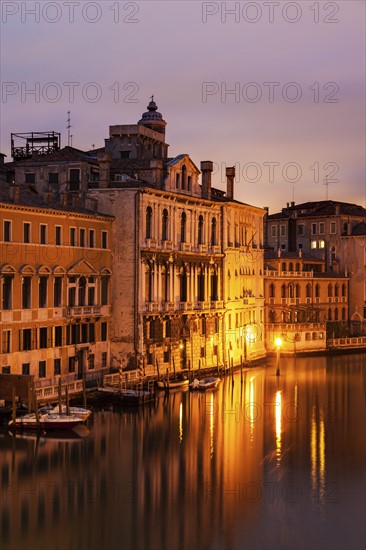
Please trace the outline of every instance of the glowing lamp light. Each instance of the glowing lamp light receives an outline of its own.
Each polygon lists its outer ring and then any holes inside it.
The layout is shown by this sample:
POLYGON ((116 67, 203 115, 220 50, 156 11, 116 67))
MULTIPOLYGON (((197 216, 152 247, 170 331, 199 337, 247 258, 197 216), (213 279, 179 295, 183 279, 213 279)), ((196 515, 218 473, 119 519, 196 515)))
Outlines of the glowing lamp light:
POLYGON ((279 337, 275 339, 275 343, 278 348, 280 348, 282 346, 283 340, 279 337))
POLYGON ((179 347, 181 350, 182 350, 184 346, 182 345, 184 344, 180 344, 179 347))

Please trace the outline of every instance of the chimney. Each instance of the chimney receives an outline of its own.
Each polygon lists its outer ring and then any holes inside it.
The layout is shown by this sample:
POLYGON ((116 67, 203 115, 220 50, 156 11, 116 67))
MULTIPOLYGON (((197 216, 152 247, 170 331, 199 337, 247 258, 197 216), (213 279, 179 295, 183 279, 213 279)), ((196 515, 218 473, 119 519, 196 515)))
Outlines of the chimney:
POLYGON ((20 189, 19 184, 17 184, 13 181, 9 189, 9 193, 11 201, 15 203, 19 203, 20 195, 20 189))
POLYGON ((213 162, 211 161, 201 161, 202 183, 202 198, 209 199, 211 199, 211 176, 213 169, 213 162))
POLYGON ((266 212, 266 215, 269 215, 269 207, 268 206, 264 206, 263 208, 266 212))
POLYGON ((227 190, 226 196, 228 200, 233 200, 234 196, 234 186, 235 170, 235 166, 231 167, 226 167, 227 190))
POLYGON ((295 201, 291 201, 291 207, 294 207, 295 205, 295 201))
POLYGON ((289 208, 290 204, 288 201, 286 204, 286 208, 289 208))
POLYGON ((108 188, 110 179, 110 170, 111 158, 112 158, 111 154, 102 152, 98 154, 99 170, 99 188, 108 188))

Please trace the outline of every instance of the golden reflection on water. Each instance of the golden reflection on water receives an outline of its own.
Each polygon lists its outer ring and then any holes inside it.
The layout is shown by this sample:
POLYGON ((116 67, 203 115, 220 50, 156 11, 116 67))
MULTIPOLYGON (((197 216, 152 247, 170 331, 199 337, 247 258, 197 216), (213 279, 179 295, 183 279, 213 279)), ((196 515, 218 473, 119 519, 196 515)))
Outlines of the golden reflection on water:
POLYGON ((324 503, 325 498, 326 476, 326 439, 324 416, 323 410, 320 408, 319 415, 319 422, 317 419, 315 405, 312 410, 311 433, 310 458, 311 458, 311 478, 313 499, 320 503, 324 503))
POLYGON ((281 448, 282 426, 282 400, 281 391, 277 391, 275 398, 275 417, 276 439, 276 460, 278 466, 281 462, 281 454, 282 450, 281 448))
POLYGON ((214 393, 211 393, 210 398, 210 457, 212 461, 214 454, 214 393))
POLYGON ((254 387, 254 383, 255 377, 253 376, 254 377, 250 377, 249 399, 249 407, 250 429, 250 437, 251 443, 253 443, 254 437, 254 425, 255 417, 254 419, 255 409, 255 402, 254 387))
POLYGON ((183 402, 180 403, 179 412, 179 441, 182 442, 183 440, 183 402))

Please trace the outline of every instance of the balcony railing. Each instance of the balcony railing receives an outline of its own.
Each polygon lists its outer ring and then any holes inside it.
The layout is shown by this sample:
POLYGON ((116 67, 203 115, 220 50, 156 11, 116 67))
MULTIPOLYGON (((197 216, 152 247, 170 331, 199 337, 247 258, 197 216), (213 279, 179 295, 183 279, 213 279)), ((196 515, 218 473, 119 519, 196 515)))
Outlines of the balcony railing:
POLYGON ((224 306, 224 302, 221 300, 213 300, 215 301, 211 301, 211 309, 222 309, 224 306))
POLYGON ((100 306, 74 306, 70 307, 66 307, 66 316, 69 317, 96 316, 100 316, 102 313, 102 307, 100 306))
POLYGON ((196 308, 202 310, 206 309, 210 309, 211 303, 207 301, 198 301, 196 305, 196 308))

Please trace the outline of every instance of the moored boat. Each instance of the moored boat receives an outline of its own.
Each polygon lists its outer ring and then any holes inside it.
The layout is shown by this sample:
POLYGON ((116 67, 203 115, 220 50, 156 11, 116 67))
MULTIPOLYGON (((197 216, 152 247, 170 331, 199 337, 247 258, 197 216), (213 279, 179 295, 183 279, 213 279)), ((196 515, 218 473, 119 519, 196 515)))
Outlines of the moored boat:
POLYGON ((184 379, 178 380, 180 379, 169 380, 169 383, 166 379, 164 380, 159 380, 157 381, 157 385, 158 389, 165 390, 184 388, 188 386, 189 385, 189 381, 188 379, 184 379))
POLYGON ((189 386, 191 390, 202 390, 204 391, 208 389, 212 389, 217 387, 220 382, 220 378, 212 377, 207 377, 201 380, 195 379, 194 379, 192 383, 189 386))
POLYGON ((32 430, 60 430, 71 429, 78 425, 83 423, 82 419, 78 417, 69 415, 49 414, 39 414, 37 419, 36 413, 31 413, 15 419, 15 423, 12 419, 8 425, 9 429, 32 430))
MULTIPOLYGON (((84 421, 85 423, 92 413, 91 410, 80 407, 69 406, 69 415, 80 418, 84 421)), ((59 405, 54 406, 48 406, 40 408, 40 412, 43 413, 55 415, 59 414, 59 405)), ((61 407, 61 414, 63 415, 67 414, 67 408, 64 403, 61 407)))

